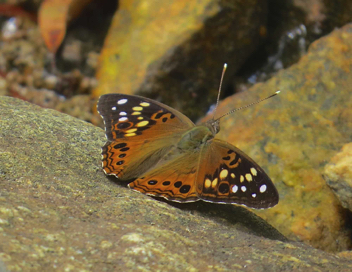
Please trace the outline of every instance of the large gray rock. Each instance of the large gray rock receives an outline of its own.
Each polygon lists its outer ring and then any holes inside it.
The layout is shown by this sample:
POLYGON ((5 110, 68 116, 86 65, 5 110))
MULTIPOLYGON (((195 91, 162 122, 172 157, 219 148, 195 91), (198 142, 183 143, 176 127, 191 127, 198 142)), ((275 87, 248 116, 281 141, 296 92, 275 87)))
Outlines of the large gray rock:
POLYGON ((130 271, 135 270, 152 271, 234 271, 247 268, 253 271, 289 271, 293 269, 310 272, 314 268, 324 271, 339 271, 352 269, 352 264, 349 260, 326 253, 298 243, 290 243, 278 232, 264 221, 244 208, 228 205, 216 205, 200 202, 184 205, 171 205, 130 190, 114 179, 108 179, 103 173, 100 166, 100 148, 106 139, 103 130, 79 120, 52 110, 47 110, 13 98, 0 96, 0 256, 9 271, 130 271))

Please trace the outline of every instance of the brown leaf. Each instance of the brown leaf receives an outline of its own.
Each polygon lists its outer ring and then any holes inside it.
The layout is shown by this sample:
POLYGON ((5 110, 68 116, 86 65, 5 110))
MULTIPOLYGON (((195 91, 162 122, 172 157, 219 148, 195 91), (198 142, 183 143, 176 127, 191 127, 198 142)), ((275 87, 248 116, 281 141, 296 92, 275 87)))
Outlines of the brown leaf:
POLYGON ((40 29, 42 36, 49 51, 55 54, 60 45, 64 38, 66 31, 67 23, 71 20, 79 15, 81 11, 91 0, 45 0, 41 5, 39 10, 38 19, 40 29))

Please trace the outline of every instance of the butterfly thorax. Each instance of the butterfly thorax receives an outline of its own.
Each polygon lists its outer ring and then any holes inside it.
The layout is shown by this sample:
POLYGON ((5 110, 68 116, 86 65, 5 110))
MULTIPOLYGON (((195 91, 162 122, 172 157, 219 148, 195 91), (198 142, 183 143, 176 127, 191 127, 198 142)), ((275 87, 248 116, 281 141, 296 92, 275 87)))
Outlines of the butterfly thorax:
POLYGON ((181 139, 177 144, 177 148, 182 151, 185 151, 194 149, 198 149, 201 145, 210 140, 214 138, 214 136, 212 132, 207 125, 200 125, 196 126, 190 130, 189 130, 182 135, 181 139))

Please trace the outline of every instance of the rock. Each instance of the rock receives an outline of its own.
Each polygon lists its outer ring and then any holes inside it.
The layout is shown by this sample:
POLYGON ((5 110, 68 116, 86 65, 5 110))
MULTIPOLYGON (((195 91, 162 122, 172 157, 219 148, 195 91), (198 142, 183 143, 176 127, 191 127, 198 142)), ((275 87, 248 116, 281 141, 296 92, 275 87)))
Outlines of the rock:
POLYGON ((65 61, 79 62, 82 61, 82 42, 78 40, 73 40, 69 43, 65 43, 63 51, 62 56, 65 61))
POLYGON ((4 78, 0 78, 0 96, 6 95, 7 93, 7 89, 8 85, 7 82, 4 78))
POLYGON ((44 89, 39 89, 39 90, 32 87, 24 87, 19 84, 12 84, 10 90, 11 88, 11 96, 16 97, 43 107, 49 108, 53 108, 57 106, 58 104, 63 102, 65 100, 64 97, 59 95, 52 90, 44 89))
POLYGON ((94 93, 95 97, 107 93, 117 93, 138 94, 160 99, 167 104, 181 110, 185 114, 193 119, 206 111, 211 103, 216 100, 217 90, 222 67, 226 61, 229 65, 228 74, 233 74, 257 47, 263 39, 260 34, 265 29, 266 13, 266 1, 253 0, 241 2, 209 0, 199 2, 193 1, 184 2, 176 1, 167 2, 139 0, 134 2, 126 1, 121 1, 118 12, 114 16, 105 44, 100 57, 100 65, 97 72, 98 86, 94 93))
POLYGON ((245 105, 281 90, 281 94, 267 101, 222 119, 220 137, 240 148, 265 169, 275 184, 280 194, 280 203, 272 209, 255 212, 289 238, 306 242, 315 247, 330 251, 348 250, 351 246, 351 231, 346 225, 348 215, 323 179, 324 167, 342 146, 350 141, 352 133, 352 95, 348 86, 352 86, 351 68, 352 58, 352 23, 348 25, 315 42, 311 45, 307 54, 295 65, 278 73, 279 74, 264 84, 257 84, 249 91, 227 98, 221 103, 216 115, 220 116, 233 109, 245 105))
POLYGON ((56 86, 57 85, 59 80, 58 77, 52 74, 48 74, 44 79, 44 82, 45 88, 54 90, 56 86))
POLYGON ((324 177, 327 183, 333 190, 333 191, 339 199, 343 207, 348 209, 352 212, 352 143, 347 143, 349 144, 344 145, 341 152, 337 153, 331 160, 330 163, 325 166, 324 177))
POLYGON ((91 69, 96 70, 98 66, 99 53, 92 51, 87 54, 86 64, 91 68, 91 69))
POLYGON ((190 271, 213 270, 230 271, 248 269, 252 271, 265 271, 269 266, 271 271, 311 271, 316 268, 322 271, 347 271, 352 269, 352 265, 349 255, 336 256, 297 242, 289 242, 278 232, 263 220, 244 208, 230 205, 217 205, 201 202, 186 205, 165 203, 128 189, 121 182, 106 177, 102 172, 100 149, 105 140, 104 131, 85 122, 55 111, 42 108, 14 98, 0 97, 1 136, 0 141, 0 256, 9 271, 49 271, 53 270, 78 271, 128 271, 137 268, 152 271, 190 271))

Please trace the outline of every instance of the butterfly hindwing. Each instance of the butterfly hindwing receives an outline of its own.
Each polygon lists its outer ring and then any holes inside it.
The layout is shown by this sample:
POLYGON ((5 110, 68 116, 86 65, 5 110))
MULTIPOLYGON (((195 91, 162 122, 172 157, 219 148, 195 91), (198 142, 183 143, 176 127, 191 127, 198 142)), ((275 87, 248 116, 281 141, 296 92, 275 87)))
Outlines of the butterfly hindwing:
POLYGON ((108 140, 102 149, 103 163, 103 168, 106 174, 114 175, 123 180, 139 177, 143 173, 153 167, 169 150, 172 146, 181 136, 186 131, 194 125, 186 116, 175 110, 159 102, 143 97, 120 94, 108 94, 100 97, 97 106, 98 111, 103 118, 105 126, 106 136, 108 140))
POLYGON ((103 165, 103 169, 106 174, 118 176, 117 177, 122 180, 127 180, 139 177, 143 173, 155 165, 170 149, 172 145, 172 142, 158 138, 153 141, 144 140, 138 141, 129 141, 124 138, 113 141, 109 141, 102 147, 103 165))
POLYGON ((170 152, 171 154, 169 158, 165 158, 154 168, 144 174, 139 178, 127 185, 132 189, 139 191, 139 192, 153 196, 162 197, 168 200, 179 202, 193 202, 199 200, 195 191, 195 182, 198 166, 198 154, 194 153, 189 154, 187 153, 179 154, 176 149, 174 152, 170 152))
POLYGON ((197 179, 197 194, 202 200, 217 203, 232 203, 245 205, 254 208, 266 208, 274 206, 278 203, 279 197, 278 193, 274 185, 263 169, 258 166, 254 161, 243 152, 229 143, 214 138, 210 143, 205 145, 202 150, 197 179))

